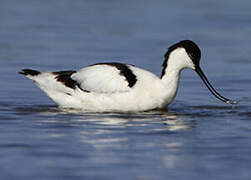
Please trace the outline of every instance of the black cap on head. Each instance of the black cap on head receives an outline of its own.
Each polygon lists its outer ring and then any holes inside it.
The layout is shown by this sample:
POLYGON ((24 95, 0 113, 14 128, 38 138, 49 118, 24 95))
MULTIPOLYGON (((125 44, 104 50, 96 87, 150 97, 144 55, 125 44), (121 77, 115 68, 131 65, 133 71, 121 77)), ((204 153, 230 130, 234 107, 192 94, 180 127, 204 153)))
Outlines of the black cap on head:
POLYGON ((169 47, 167 52, 165 54, 165 59, 162 66, 164 67, 162 71, 162 73, 161 77, 163 77, 165 73, 165 68, 167 67, 167 63, 170 55, 172 51, 178 48, 184 48, 191 59, 196 66, 198 66, 200 61, 201 56, 201 52, 200 49, 193 41, 189 40, 183 40, 169 47))
POLYGON ((185 40, 181 41, 171 46, 170 46, 165 56, 166 58, 166 56, 168 53, 168 52, 170 53, 174 50, 178 48, 182 48, 183 47, 186 51, 189 56, 194 63, 194 64, 198 65, 201 57, 201 53, 200 49, 193 41, 189 40, 185 40))
POLYGON ((184 48, 189 56, 193 62, 195 66, 195 70, 203 81, 212 94, 217 98, 225 103, 236 104, 237 102, 226 98, 219 94, 210 83, 204 74, 202 70, 199 65, 200 60, 201 56, 201 52, 199 48, 193 41, 189 40, 184 40, 169 47, 169 48, 165 55, 165 60, 163 64, 163 68, 161 77, 163 77, 165 74, 165 70, 167 66, 167 62, 172 51, 178 48, 184 48))

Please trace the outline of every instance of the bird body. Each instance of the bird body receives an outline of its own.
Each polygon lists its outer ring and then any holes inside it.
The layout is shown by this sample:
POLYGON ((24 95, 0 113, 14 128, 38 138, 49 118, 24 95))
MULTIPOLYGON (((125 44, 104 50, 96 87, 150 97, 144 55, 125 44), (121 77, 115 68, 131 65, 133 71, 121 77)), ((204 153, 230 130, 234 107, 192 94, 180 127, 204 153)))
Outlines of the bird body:
POLYGON ((69 108, 80 109, 86 111, 106 112, 123 111, 143 111, 153 109, 165 108, 166 105, 170 103, 173 98, 166 90, 165 83, 158 77, 150 72, 131 65, 123 64, 129 68, 137 78, 137 82, 131 87, 129 87, 126 78, 120 74, 119 70, 115 67, 113 67, 109 64, 104 64, 100 65, 94 65, 84 68, 77 72, 64 71, 48 73, 49 72, 41 72, 37 75, 27 75, 27 77, 31 79, 61 108, 69 108), (63 76, 67 76, 75 80, 82 81, 81 85, 74 85, 74 88, 65 85, 67 80, 63 81, 58 80, 63 76))
POLYGON ((42 90, 61 108, 70 108, 79 109, 84 111, 107 112, 120 112, 143 111, 166 108, 173 100, 177 93, 180 75, 181 71, 186 68, 194 69, 200 76, 206 84, 210 91, 218 98, 227 103, 231 103, 233 102, 219 95, 209 83, 199 67, 200 54, 200 50, 194 42, 187 40, 185 40, 171 46, 166 53, 161 77, 159 77, 150 72, 132 65, 119 63, 100 63, 88 66, 77 71, 42 72, 29 69, 23 69, 20 73, 33 80, 38 86, 42 90))

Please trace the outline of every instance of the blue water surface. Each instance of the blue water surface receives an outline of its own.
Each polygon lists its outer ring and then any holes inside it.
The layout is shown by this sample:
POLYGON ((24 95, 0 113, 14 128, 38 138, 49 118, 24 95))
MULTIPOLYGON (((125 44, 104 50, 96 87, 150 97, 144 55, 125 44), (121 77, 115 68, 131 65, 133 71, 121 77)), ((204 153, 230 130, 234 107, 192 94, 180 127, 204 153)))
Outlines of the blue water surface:
POLYGON ((236 1, 232 0, 174 1, 158 0, 154 1, 142 0, 73 0, 42 0, 10 1, 0 0, 0 160, 0 170, 1 180, 18 179, 58 179, 62 180, 89 179, 135 179, 144 180, 167 179, 227 179, 251 179, 251 87, 250 83, 251 55, 251 20, 250 1, 246 0, 236 1), (75 70, 97 62, 113 61, 131 63, 160 75, 163 56, 169 45, 184 39, 191 39, 199 45, 202 51, 201 67, 211 82, 222 95, 241 101, 236 107, 220 102, 211 95, 197 75, 192 70, 185 70, 182 74, 178 95, 167 111, 155 111, 132 114, 67 112, 61 110, 29 80, 16 73, 23 68, 34 68, 42 71, 75 70))

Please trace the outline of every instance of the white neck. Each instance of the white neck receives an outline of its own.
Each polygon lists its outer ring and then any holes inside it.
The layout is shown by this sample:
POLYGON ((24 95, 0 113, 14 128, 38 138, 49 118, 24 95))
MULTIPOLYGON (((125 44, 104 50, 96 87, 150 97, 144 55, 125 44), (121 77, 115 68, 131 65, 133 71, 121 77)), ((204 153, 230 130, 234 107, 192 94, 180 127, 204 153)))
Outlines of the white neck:
POLYGON ((170 102, 174 99, 177 93, 179 82, 179 81, 181 70, 173 68, 171 67, 173 66, 169 66, 166 68, 165 75, 161 78, 163 79, 161 79, 164 84, 166 88, 166 92, 164 92, 168 95, 167 99, 168 98, 170 102))
POLYGON ((187 54, 183 48, 179 48, 171 53, 169 56, 167 64, 167 67, 164 67, 164 74, 161 79, 164 84, 166 87, 166 93, 168 97, 167 97, 169 104, 174 99, 177 93, 179 82, 180 75, 181 71, 185 68, 190 68, 190 64, 188 55, 187 54))

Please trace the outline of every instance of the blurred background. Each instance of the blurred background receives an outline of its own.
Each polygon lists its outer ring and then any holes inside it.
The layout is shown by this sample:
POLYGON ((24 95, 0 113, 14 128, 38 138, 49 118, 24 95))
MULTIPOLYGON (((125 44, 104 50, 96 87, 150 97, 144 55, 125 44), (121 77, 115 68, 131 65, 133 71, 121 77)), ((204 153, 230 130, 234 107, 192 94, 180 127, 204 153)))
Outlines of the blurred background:
POLYGON ((166 178, 185 179, 250 179, 251 159, 249 153, 251 147, 250 100, 250 79, 251 51, 250 47, 251 33, 251 2, 247 0, 182 0, 178 1, 160 0, 73 0, 23 0, 0 0, 0 80, 1 84, 0 95, 0 146, 1 168, 0 173, 3 179, 58 179, 162 179, 166 178), (240 104, 233 111, 229 105, 222 104, 211 95, 196 74, 190 70, 182 72, 180 87, 177 97, 169 109, 171 114, 153 113, 132 115, 66 114, 57 109, 52 101, 39 90, 32 82, 17 74, 22 68, 34 68, 42 71, 77 70, 85 66, 99 62, 115 61, 129 63, 146 69, 160 76, 163 56, 170 45, 185 39, 194 40, 202 50, 201 66, 211 82, 221 94, 227 97, 240 100, 240 104))

